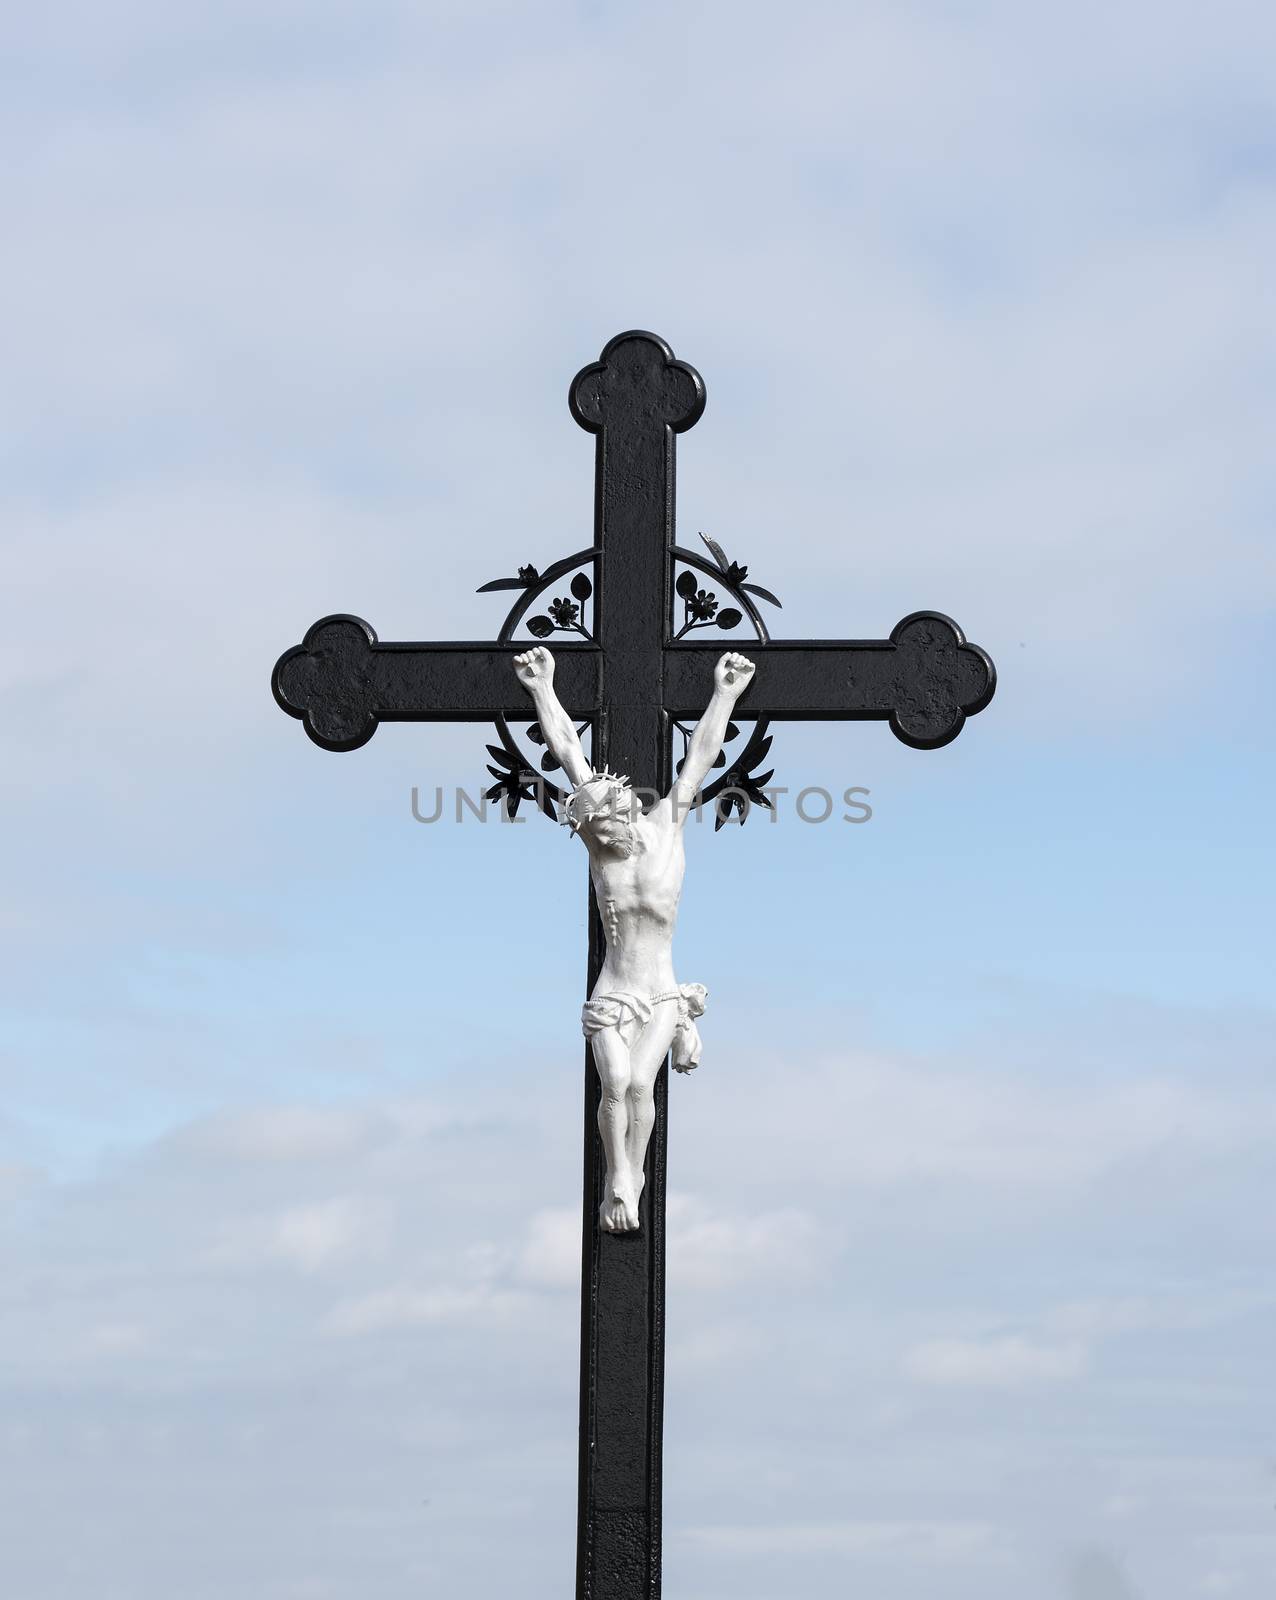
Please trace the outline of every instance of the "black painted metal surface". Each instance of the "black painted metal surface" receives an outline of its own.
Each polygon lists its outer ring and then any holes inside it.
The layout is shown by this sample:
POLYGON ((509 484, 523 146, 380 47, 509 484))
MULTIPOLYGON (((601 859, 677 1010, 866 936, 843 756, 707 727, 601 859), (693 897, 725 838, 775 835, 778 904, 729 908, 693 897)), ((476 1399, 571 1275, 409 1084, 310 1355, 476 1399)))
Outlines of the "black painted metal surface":
MULTIPOLYGON (((276 700, 326 750, 349 751, 368 741, 380 722, 526 719, 529 703, 513 672, 511 656, 528 646, 510 638, 538 591, 593 560, 593 633, 580 643, 554 638, 557 690, 569 715, 593 723, 593 762, 627 774, 637 788, 665 792, 671 780, 670 733, 673 719, 696 719, 710 699, 713 663, 732 640, 673 639, 675 558, 711 575, 736 598, 761 635, 741 646, 759 663, 756 678, 740 703, 739 715, 761 719, 887 720, 897 737, 918 748, 938 748, 958 735, 966 718, 987 706, 996 685, 992 662, 939 613, 915 612, 880 641, 770 641, 752 595, 776 602, 713 544, 715 563, 675 545, 675 436, 697 422, 706 398, 700 377, 651 333, 618 335, 571 383, 569 405, 576 422, 596 436, 595 544, 540 574, 529 568, 485 587, 525 589, 493 644, 380 643, 368 623, 346 616, 324 618, 277 662, 272 680, 276 700)), ((585 1051, 578 1600, 658 1600, 660 1592, 667 1066, 660 1073, 638 1234, 607 1234, 597 1227, 604 1168, 595 1119, 600 1086, 585 1051)), ((592 989, 606 949, 591 902, 588 981, 592 989)))
MULTIPOLYGON (((661 341, 642 333, 612 339, 597 362, 578 373, 568 393, 572 415, 596 437, 595 536, 600 552, 594 631, 603 648, 603 698, 595 733, 594 764, 626 773, 637 788, 664 792, 670 781, 670 731, 663 700, 664 647, 672 610, 670 553, 674 540, 675 435, 696 423, 704 407, 704 384, 661 341)), ((581 1600, 637 1600, 660 1593, 662 1430, 664 1366, 665 1170, 668 1063, 659 1073, 639 1233, 607 1234, 597 1226, 604 1170, 595 1118, 600 1088, 587 1056, 580 1427, 580 1483, 577 1592, 581 1600)), ((589 989, 601 969, 605 949, 595 913, 591 913, 589 989)))

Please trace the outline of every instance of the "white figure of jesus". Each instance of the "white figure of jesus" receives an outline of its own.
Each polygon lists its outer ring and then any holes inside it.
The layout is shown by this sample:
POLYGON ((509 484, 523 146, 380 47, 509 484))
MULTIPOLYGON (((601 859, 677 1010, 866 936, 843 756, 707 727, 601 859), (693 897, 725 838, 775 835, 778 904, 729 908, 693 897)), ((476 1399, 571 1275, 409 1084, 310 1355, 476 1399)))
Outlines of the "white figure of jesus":
POLYGON ((515 657, 515 673, 531 695, 545 741, 574 787, 565 805, 565 820, 587 848, 594 894, 606 939, 606 959, 581 1019, 601 1082, 598 1124, 608 1166, 599 1223, 608 1232, 637 1230, 645 1157, 655 1115, 653 1089, 661 1065, 672 1046, 674 1068, 685 1073, 698 1063, 700 1043, 694 1019, 703 1012, 706 990, 699 984, 678 985, 672 965, 672 941, 685 867, 683 830, 701 784, 721 752, 733 706, 753 678, 754 664, 738 653, 725 653, 716 665, 714 693, 691 737, 682 769, 668 794, 644 814, 625 777, 594 771, 586 760, 574 727, 553 689, 554 660, 549 650, 539 646, 515 657))

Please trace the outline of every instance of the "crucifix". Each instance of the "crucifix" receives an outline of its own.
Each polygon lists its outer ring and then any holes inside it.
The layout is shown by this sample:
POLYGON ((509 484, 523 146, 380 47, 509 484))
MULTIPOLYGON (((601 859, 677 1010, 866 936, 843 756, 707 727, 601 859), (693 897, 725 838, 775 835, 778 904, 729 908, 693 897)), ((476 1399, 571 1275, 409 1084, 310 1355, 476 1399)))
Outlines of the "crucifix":
POLYGON ((660 1585, 668 1049, 682 1071, 696 1065, 704 989, 675 980, 668 950, 681 879, 682 821, 695 790, 721 823, 770 802, 761 765, 775 720, 886 720, 897 738, 918 749, 941 748, 992 698, 996 676, 990 658, 941 613, 915 611, 880 640, 772 641, 759 602, 780 603, 710 538, 704 554, 676 543, 674 520, 675 439, 699 420, 706 400, 702 378, 655 335, 635 331, 617 335, 569 386, 570 413, 595 439, 594 543, 540 571, 531 565, 481 588, 516 591, 510 611, 493 643, 380 642, 370 625, 348 614, 322 618, 274 666, 275 700, 326 751, 354 751, 384 722, 472 721, 496 724, 490 797, 513 815, 525 799, 567 822, 588 846, 593 884, 584 1029, 586 1033, 577 1600, 659 1600, 660 1585), (708 644, 700 636, 711 630, 730 635, 744 625, 754 634, 708 644), (563 584, 569 589, 529 618, 534 602, 563 584), (569 789, 546 775, 562 770, 569 789))

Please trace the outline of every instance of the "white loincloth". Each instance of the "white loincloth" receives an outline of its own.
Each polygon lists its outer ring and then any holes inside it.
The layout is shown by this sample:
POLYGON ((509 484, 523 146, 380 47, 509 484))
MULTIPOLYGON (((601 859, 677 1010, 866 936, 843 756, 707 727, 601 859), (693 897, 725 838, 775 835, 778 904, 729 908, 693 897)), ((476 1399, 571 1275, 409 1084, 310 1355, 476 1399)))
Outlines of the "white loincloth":
POLYGON ((671 1047, 673 1067, 680 1072, 692 1071, 699 1064, 702 1046, 695 1020, 704 1013, 708 993, 703 985, 691 983, 647 997, 636 992, 620 991, 598 995, 586 1002, 582 1010, 582 1030, 587 1039, 609 1027, 616 1027, 624 1035, 625 1028, 634 1023, 640 1031, 650 1021, 656 1005, 671 1000, 678 1001, 679 1013, 671 1047))

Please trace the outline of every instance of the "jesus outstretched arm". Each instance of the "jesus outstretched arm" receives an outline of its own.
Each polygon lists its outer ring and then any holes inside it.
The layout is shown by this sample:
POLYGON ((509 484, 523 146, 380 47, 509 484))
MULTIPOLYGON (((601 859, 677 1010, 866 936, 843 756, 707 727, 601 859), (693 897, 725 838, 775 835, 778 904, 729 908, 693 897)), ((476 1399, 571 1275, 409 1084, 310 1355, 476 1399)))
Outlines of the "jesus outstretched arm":
POLYGON ((550 651, 543 647, 535 647, 516 656, 514 661, 516 674, 533 699, 540 727, 549 749, 558 761, 574 787, 578 787, 588 779, 592 770, 584 756, 574 724, 563 708, 553 688, 554 660, 550 651))
POLYGON ((730 651, 721 657, 715 667, 715 688, 709 704, 692 733, 682 768, 667 798, 675 823, 683 824, 705 778, 720 755, 735 702, 748 686, 754 674, 754 664, 741 654, 730 651))

